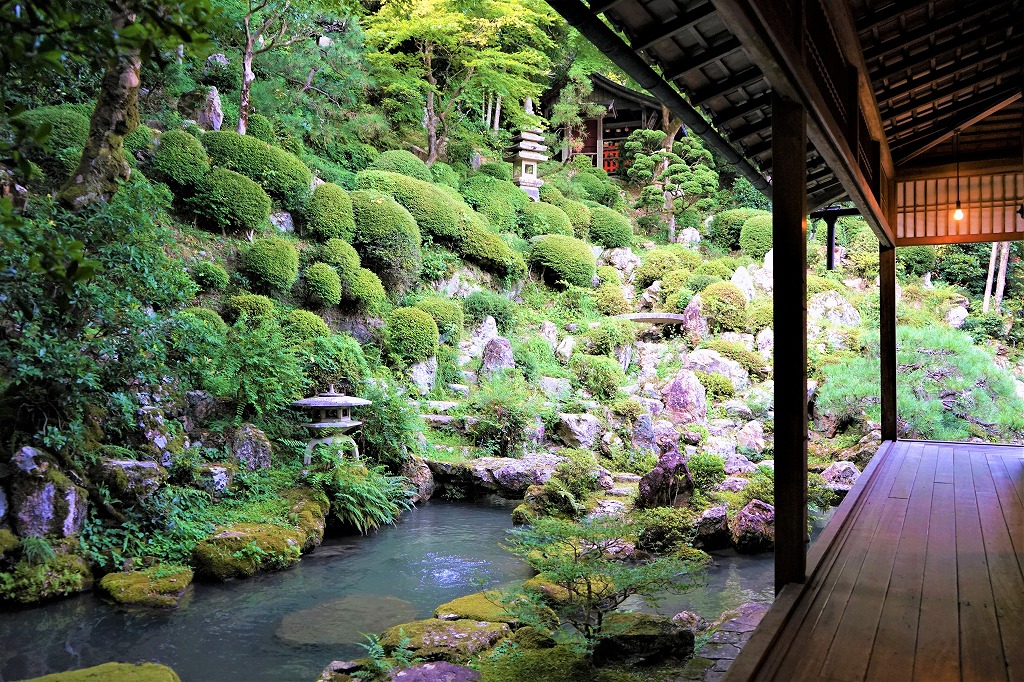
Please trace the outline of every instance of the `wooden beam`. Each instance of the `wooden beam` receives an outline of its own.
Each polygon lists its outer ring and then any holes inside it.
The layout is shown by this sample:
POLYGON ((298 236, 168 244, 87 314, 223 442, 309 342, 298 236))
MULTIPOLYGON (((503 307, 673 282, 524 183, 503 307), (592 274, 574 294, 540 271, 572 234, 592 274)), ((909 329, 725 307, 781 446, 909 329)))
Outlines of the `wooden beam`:
MULTIPOLYGON (((929 77, 942 78, 956 71, 968 68, 980 62, 1001 58, 1002 54, 995 49, 1003 44, 1009 45, 1007 52, 1017 48, 1018 44, 1014 40, 1011 27, 1004 26, 998 30, 979 37, 980 44, 976 46, 977 50, 964 57, 962 52, 968 40, 973 38, 970 31, 946 43, 938 50, 926 50, 895 63, 875 70, 871 74, 873 82, 877 84, 880 91, 889 91, 881 83, 908 71, 929 67, 926 71, 929 77), (944 62, 943 66, 931 70, 930 65, 932 61, 944 62), (944 45, 949 45, 947 50, 944 45)), ((979 28, 973 32, 981 32, 979 28)), ((885 98, 892 99, 894 95, 885 98)))
POLYGON ((614 8, 625 1, 623 0, 602 0, 604 1, 591 3, 590 7, 590 11, 595 15, 603 13, 614 8))
POLYGON ((771 96, 771 92, 765 92, 736 105, 724 110, 715 116, 716 125, 722 126, 740 117, 758 110, 766 110, 765 115, 770 114, 771 96))
POLYGON ((973 71, 962 76, 975 81, 981 74, 998 70, 1005 71, 1019 66, 1023 61, 1024 46, 1016 46, 1004 53, 988 54, 982 52, 974 53, 971 57, 934 70, 925 71, 923 76, 916 78, 909 78, 904 82, 892 87, 880 86, 876 93, 884 96, 885 101, 894 101, 904 96, 947 79, 968 70, 973 71))
POLYGON ((769 129, 771 126, 771 119, 769 117, 734 128, 727 134, 727 138, 732 142, 736 142, 756 133, 769 129))
POLYGON ((906 0, 894 0, 893 3, 880 10, 877 10, 857 21, 856 26, 858 32, 868 32, 903 15, 908 14, 922 7, 929 5, 934 0, 918 0, 915 2, 909 2, 906 0))
POLYGON ((987 98, 954 114, 943 124, 942 128, 922 138, 914 136, 905 143, 897 141, 893 143, 894 156, 898 159, 897 164, 902 165, 928 151, 953 136, 956 130, 968 128, 998 111, 1015 102, 1021 98, 1021 91, 1017 92, 1007 97, 987 98), (913 148, 903 153, 903 149, 913 144, 913 148))
POLYGON ((968 82, 956 80, 944 86, 911 98, 904 103, 894 107, 884 109, 881 113, 884 120, 891 121, 912 113, 935 106, 937 102, 952 98, 955 102, 957 96, 976 91, 980 83, 1003 78, 1005 85, 994 94, 985 93, 979 96, 972 94, 964 106, 969 106, 983 98, 997 97, 999 92, 1005 93, 1015 91, 1019 94, 1019 83, 1015 77, 1019 75, 1021 65, 1024 64, 1024 58, 1011 63, 1000 63, 999 67, 976 73, 968 82))
MULTIPOLYGON (((961 160, 959 164, 960 174, 965 177, 1022 171, 1022 159, 1020 155, 1011 157, 1000 155, 996 158, 961 160)), ((956 163, 944 163, 939 165, 900 167, 896 176, 897 182, 902 182, 926 179, 954 177, 956 170, 956 163)))
POLYGON ((984 0, 965 6, 950 5, 951 11, 916 28, 908 31, 902 31, 890 38, 868 46, 863 51, 865 61, 870 62, 897 50, 904 49, 919 40, 930 37, 934 34, 953 29, 958 26, 986 16, 987 25, 992 26, 1004 21, 1012 21, 1012 14, 1017 11, 1008 6, 1008 10, 991 16, 994 9, 988 0, 984 0))
POLYGON ((690 100, 699 106, 715 98, 750 85, 764 78, 762 72, 756 67, 752 67, 719 82, 708 86, 693 94, 690 100))
POLYGON ((776 347, 786 351, 774 355, 775 399, 775 499, 776 505, 775 590, 777 595, 788 583, 803 583, 806 578, 807 483, 807 351, 806 326, 807 308, 806 271, 807 222, 805 141, 807 134, 807 114, 802 105, 777 94, 773 98, 773 251, 775 259, 773 293, 775 299, 786 303, 775 308, 776 347))
POLYGON ((634 39, 630 41, 631 48, 635 51, 639 51, 647 49, 659 42, 691 28, 699 22, 714 13, 714 7, 709 2, 694 9, 684 12, 675 18, 659 26, 655 29, 639 35, 634 39))
POLYGON ((1024 232, 1005 232, 996 234, 988 233, 965 235, 954 235, 934 237, 902 238, 897 238, 897 246, 940 245, 951 244, 1014 241, 1024 240, 1024 232))
POLYGON ((897 406, 896 383, 897 370, 896 347, 896 266, 895 247, 879 246, 880 269, 879 279, 880 305, 879 311, 880 317, 879 327, 880 335, 880 391, 881 413, 881 436, 883 440, 895 441, 897 437, 897 406))
POLYGON ((678 62, 664 65, 663 70, 666 80, 673 81, 690 72, 708 65, 741 48, 740 41, 732 37, 716 45, 711 46, 699 53, 678 62))

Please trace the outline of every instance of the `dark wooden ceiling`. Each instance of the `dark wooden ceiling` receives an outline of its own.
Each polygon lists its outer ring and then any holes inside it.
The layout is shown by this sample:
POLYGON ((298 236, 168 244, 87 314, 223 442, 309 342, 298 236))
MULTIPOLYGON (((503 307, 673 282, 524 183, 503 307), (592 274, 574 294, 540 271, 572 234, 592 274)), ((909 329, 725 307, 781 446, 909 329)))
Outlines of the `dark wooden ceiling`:
MULTIPOLYGON (((960 158, 1021 158, 1021 90, 1024 85, 1024 8, 1022 0, 804 0, 809 34, 831 30, 827 21, 818 21, 826 6, 846 1, 859 41, 893 163, 897 168, 937 163, 950 159, 952 133, 960 128, 960 158)), ((771 88, 763 73, 723 19, 714 0, 593 0, 588 8, 576 0, 551 0, 552 6, 582 30, 581 15, 601 15, 623 35, 628 49, 639 55, 711 122, 713 130, 701 132, 704 137, 717 136, 715 147, 724 143, 752 164, 763 176, 771 178, 771 88)), ((817 150, 808 144, 808 197, 811 208, 845 197, 845 188, 817 150)), ((835 49, 836 36, 827 36, 815 58, 828 62, 846 58, 835 49)))

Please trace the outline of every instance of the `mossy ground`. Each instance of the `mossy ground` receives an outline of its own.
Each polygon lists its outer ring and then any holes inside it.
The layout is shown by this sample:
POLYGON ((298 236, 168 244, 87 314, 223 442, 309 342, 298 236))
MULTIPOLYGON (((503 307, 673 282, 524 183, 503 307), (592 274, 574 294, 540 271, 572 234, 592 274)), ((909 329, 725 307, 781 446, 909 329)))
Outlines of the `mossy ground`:
POLYGON ((478 662, 482 682, 659 682, 677 679, 683 670, 675 666, 655 666, 641 668, 626 666, 595 667, 585 654, 574 651, 568 647, 561 645, 550 649, 523 649, 517 646, 504 647, 487 656, 482 657, 478 662))
POLYGON ((98 586, 119 604, 166 608, 176 607, 180 597, 191 583, 193 575, 192 568, 159 564, 145 570, 123 573, 111 573, 101 579, 98 586))
POLYGON ((98 666, 72 671, 56 673, 28 680, 25 682, 180 682, 179 676, 169 667, 154 663, 133 664, 113 662, 109 662, 98 666))
POLYGON ((299 561, 305 538, 299 530, 270 524, 243 523, 224 528, 196 545, 193 555, 197 573, 202 576, 222 580, 249 577, 261 570, 274 570, 287 567, 299 561))

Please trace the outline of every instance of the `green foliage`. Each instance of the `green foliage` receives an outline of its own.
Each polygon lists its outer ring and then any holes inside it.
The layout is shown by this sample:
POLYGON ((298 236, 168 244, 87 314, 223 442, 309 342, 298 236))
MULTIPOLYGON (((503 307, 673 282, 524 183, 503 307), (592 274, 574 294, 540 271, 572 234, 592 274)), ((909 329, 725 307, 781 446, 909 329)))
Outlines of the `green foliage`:
POLYGON ((516 305, 506 297, 486 289, 482 289, 471 294, 463 300, 463 309, 467 319, 480 324, 487 316, 493 317, 499 332, 503 334, 509 333, 514 327, 516 323, 516 305))
POLYGON ((759 465, 749 478, 749 483, 740 493, 741 502, 744 506, 754 500, 760 500, 771 505, 775 505, 774 469, 769 466, 759 465))
POLYGON ((501 180, 486 174, 478 174, 462 183, 460 191, 466 201, 489 219, 492 226, 503 232, 518 232, 519 212, 530 203, 529 197, 517 186, 508 180, 501 180))
POLYGON ((976 344, 982 344, 988 339, 1000 339, 1005 337, 1006 320, 999 312, 991 311, 987 313, 972 314, 967 317, 960 329, 969 334, 976 344))
POLYGON ((687 468, 693 481, 695 490, 705 495, 709 494, 721 483, 725 480, 726 476, 723 458, 712 453, 698 452, 691 456, 687 462, 687 468))
POLYGON ((600 321, 597 327, 588 332, 591 350, 597 355, 612 355, 620 349, 636 341, 638 333, 635 323, 626 319, 619 319, 607 318, 600 321))
POLYGON ((617 557, 614 550, 635 533, 630 521, 611 517, 602 517, 577 523, 549 517, 539 519, 531 526, 513 530, 508 541, 508 549, 517 556, 526 561, 546 579, 564 590, 565 598, 551 604, 559 616, 571 625, 591 644, 602 634, 605 617, 634 594, 649 602, 665 592, 684 592, 698 585, 693 566, 672 557, 659 557, 644 561, 624 561, 617 557))
POLYGON ((989 244, 980 243, 978 244, 954 244, 937 247, 937 262, 935 272, 939 279, 949 284, 960 287, 967 291, 971 296, 981 296, 986 282, 987 268, 991 248, 989 244))
POLYGON ((41 167, 50 185, 57 185, 69 176, 77 167, 81 152, 87 141, 90 124, 89 116, 70 106, 63 105, 41 107, 24 112, 15 117, 14 123, 24 126, 30 131, 49 128, 45 142, 46 148, 34 140, 27 141, 23 146, 23 152, 27 158, 41 167))
POLYGON ((241 251, 241 269, 249 278, 252 283, 267 290, 287 292, 297 280, 299 272, 298 253, 292 242, 280 237, 265 237, 256 240, 241 251))
POLYGON ((167 183, 176 189, 191 190, 201 185, 210 168, 206 152, 199 140, 189 133, 179 130, 172 130, 160 135, 157 147, 147 170, 156 179, 167 183))
POLYGON ((342 292, 342 284, 337 270, 330 265, 320 262, 316 262, 307 267, 304 273, 306 300, 315 307, 332 306, 340 303, 342 292))
POLYGON ((220 265, 211 261, 199 261, 192 265, 190 271, 190 275, 195 282, 204 290, 209 291, 221 291, 228 287, 230 280, 229 273, 220 265))
POLYGON ((246 129, 246 134, 269 144, 276 144, 277 141, 274 134, 274 125, 267 117, 257 113, 253 113, 248 117, 246 129))
POLYGON ((312 179, 312 173, 296 156, 278 147, 272 146, 254 137, 224 130, 207 132, 202 136, 201 141, 214 164, 238 172, 256 182, 272 197, 279 201, 288 210, 300 210, 309 196, 312 179))
POLYGON ((423 161, 407 150, 389 150, 380 154, 365 167, 371 170, 379 170, 395 172, 427 182, 433 182, 433 177, 431 171, 423 161))
POLYGON ((454 345, 461 339, 464 317, 461 305, 456 301, 441 297, 430 297, 418 301, 414 306, 429 314, 436 324, 441 338, 447 343, 454 345))
POLYGON ((214 168, 203 177, 191 202, 192 207, 200 216, 205 218, 222 231, 254 232, 262 228, 267 222, 271 208, 270 198, 259 185, 241 174, 222 168, 214 168))
POLYGON ((376 272, 386 287, 397 295, 403 294, 419 279, 422 268, 422 260, 420 251, 421 235, 416 223, 409 211, 389 196, 375 191, 361 190, 352 193, 352 206, 355 217, 355 230, 353 245, 359 254, 364 266, 376 272))
POLYGON ((522 213, 520 235, 528 239, 543 234, 561 234, 569 236, 574 236, 574 230, 569 218, 563 210, 555 205, 543 202, 535 202, 529 201, 521 209, 522 213))
POLYGON ((927 272, 932 271, 935 267, 937 259, 934 247, 925 245, 915 246, 897 248, 896 253, 897 263, 903 267, 904 271, 908 274, 916 276, 922 276, 927 272))
POLYGON ((362 533, 375 530, 384 525, 393 524, 401 512, 411 508, 412 504, 408 497, 408 482, 405 478, 388 474, 383 467, 368 467, 362 463, 342 458, 332 452, 324 458, 328 471, 328 477, 323 486, 324 490, 331 498, 331 514, 342 523, 353 526, 362 533))
POLYGON ((591 240, 607 248, 617 248, 630 246, 633 238, 633 229, 628 219, 616 211, 603 206, 596 206, 590 209, 591 219, 589 233, 591 240))
POLYGON ((319 248, 319 260, 337 269, 341 273, 351 276, 361 265, 360 256, 350 243, 340 238, 330 238, 319 248))
POLYGON ((735 389, 730 379, 720 374, 700 372, 695 372, 698 379, 706 390, 708 401, 718 401, 730 398, 735 394, 735 389))
POLYGON ((763 194, 753 186, 747 178, 743 176, 738 176, 734 181, 730 189, 730 193, 733 203, 739 208, 748 208, 755 209, 767 212, 771 212, 771 201, 763 194))
POLYGON ((716 277, 722 280, 728 280, 732 275, 735 269, 732 259, 723 258, 704 262, 692 268, 693 275, 708 275, 716 277))
POLYGON ((848 250, 847 257, 853 264, 858 277, 874 278, 879 272, 879 243, 877 238, 871 230, 865 230, 858 231, 848 250))
POLYGON ((653 282, 662 278, 666 273, 681 269, 692 270, 701 264, 700 255, 684 247, 674 246, 654 248, 647 252, 642 263, 636 270, 634 274, 634 282, 638 292, 649 287, 653 282))
POLYGON ((720 277, 708 274, 690 274, 685 281, 685 287, 693 292, 698 293, 703 291, 712 284, 724 281, 720 277))
POLYGON ((290 337, 301 342, 308 342, 317 338, 330 336, 331 330, 323 319, 318 315, 307 310, 295 309, 285 314, 283 322, 285 330, 290 337))
POLYGON ((316 337, 308 354, 304 358, 304 370, 314 392, 326 391, 331 384, 351 392, 355 391, 368 374, 369 370, 360 343, 347 333, 316 337))
POLYGON ((25 562, 35 565, 43 564, 55 558, 56 554, 53 547, 47 539, 43 537, 33 536, 27 536, 20 539, 20 547, 22 554, 22 558, 25 562))
POLYGON ((439 336, 438 328, 432 317, 425 311, 415 307, 401 307, 393 310, 388 314, 383 334, 384 347, 395 362, 414 363, 435 355, 437 351, 439 336))
POLYGON ((544 339, 538 336, 531 336, 524 340, 513 340, 512 345, 516 368, 520 370, 527 381, 534 382, 541 376, 562 376, 565 372, 556 359, 551 345, 544 339))
POLYGON ((499 161, 497 162, 489 162, 481 164, 477 172, 500 180, 511 181, 513 177, 513 164, 509 162, 499 161))
POLYGON ((624 295, 621 284, 611 283, 605 283, 600 285, 593 294, 595 308, 601 313, 608 316, 623 314, 630 312, 632 307, 624 295))
POLYGON ((343 280, 343 299, 355 302, 359 308, 371 315, 380 315, 384 313, 389 305, 387 294, 379 277, 370 270, 360 267, 350 279, 343 280))
POLYGON ((826 277, 814 274, 809 274, 807 281, 807 293, 808 297, 827 291, 837 291, 843 294, 846 290, 846 286, 832 277, 826 277))
POLYGON ((277 305, 273 300, 265 296, 249 293, 241 293, 228 298, 226 309, 229 318, 233 321, 240 321, 243 317, 253 324, 261 320, 273 318, 277 313, 277 305))
POLYGON ((606 284, 610 283, 619 285, 623 284, 621 275, 617 269, 612 266, 606 265, 596 267, 596 274, 602 284, 606 284))
POLYGON ((753 299, 747 306, 747 331, 755 335, 764 329, 769 327, 773 327, 774 315, 774 308, 772 300, 764 297, 753 299))
POLYGON ((739 208, 719 212, 713 218, 709 227, 707 237, 717 247, 730 251, 739 249, 742 226, 750 218, 756 215, 763 215, 764 212, 749 208, 739 208))
POLYGON ((336 184, 328 182, 318 185, 313 191, 305 207, 306 227, 309 233, 320 242, 335 238, 351 241, 355 230, 352 203, 347 192, 336 184))
POLYGON ((692 536, 692 514, 688 509, 666 506, 634 511, 634 517, 637 528, 637 548, 649 552, 660 554, 670 554, 682 544, 686 543, 692 536))
MULTIPOLYGON (((686 287, 681 287, 666 297, 664 307, 666 311, 678 313, 683 313, 693 297, 697 292, 686 287)), ((709 285, 714 282, 708 282, 709 285)))
POLYGON ((460 183, 460 179, 459 175, 449 164, 442 162, 436 162, 429 168, 435 184, 444 185, 457 189, 460 183))
POLYGON ((746 300, 739 288, 729 282, 717 282, 710 285, 701 292, 702 313, 706 316, 711 333, 719 333, 728 331, 743 332, 746 326, 746 300))
POLYGON ((577 501, 584 502, 589 495, 600 488, 598 480, 598 462, 593 453, 587 450, 567 448, 559 452, 560 456, 564 458, 556 467, 553 476, 561 482, 577 501))
POLYGON ((707 348, 715 351, 727 358, 738 362, 749 373, 753 376, 765 377, 768 363, 757 351, 748 350, 742 342, 736 341, 727 341, 723 339, 708 339, 701 343, 701 348, 707 348))
POLYGON ((215 329, 223 333, 227 333, 227 325, 221 317, 216 311, 210 309, 198 307, 190 307, 182 310, 178 315, 179 318, 186 316, 200 319, 215 329))
POLYGON ((527 428, 533 425, 536 418, 545 416, 551 411, 544 406, 542 398, 530 391, 530 386, 521 378, 511 373, 505 374, 499 373, 483 382, 464 404, 466 414, 475 416, 478 420, 469 427, 474 443, 487 449, 497 456, 508 457, 518 456, 521 447, 525 441, 527 428))
POLYGON ((543 274, 549 281, 584 286, 589 286, 595 274, 596 260, 586 243, 575 238, 562 235, 542 235, 533 241, 530 251, 530 263, 542 269, 543 274))
POLYGON ((125 136, 123 143, 124 153, 131 158, 128 159, 130 164, 134 163, 138 159, 134 156, 140 152, 149 152, 153 150, 155 140, 157 136, 157 132, 144 124, 139 124, 132 132, 125 136))
POLYGON ((772 247, 773 241, 772 218, 770 214, 756 214, 744 221, 741 227, 740 236, 740 247, 744 253, 757 260, 763 259, 765 255, 772 247))
POLYGON ((590 355, 582 353, 573 354, 570 364, 570 368, 573 373, 573 381, 575 385, 588 391, 596 398, 600 400, 610 400, 616 396, 620 385, 625 384, 626 378, 618 361, 610 357, 590 355))
POLYGON ((380 378, 372 378, 365 381, 359 396, 370 401, 371 405, 360 408, 360 417, 363 422, 362 435, 365 455, 373 461, 387 466, 393 471, 399 470, 404 462, 421 453, 421 446, 417 436, 425 430, 416 403, 410 403, 407 397, 392 381, 380 378))

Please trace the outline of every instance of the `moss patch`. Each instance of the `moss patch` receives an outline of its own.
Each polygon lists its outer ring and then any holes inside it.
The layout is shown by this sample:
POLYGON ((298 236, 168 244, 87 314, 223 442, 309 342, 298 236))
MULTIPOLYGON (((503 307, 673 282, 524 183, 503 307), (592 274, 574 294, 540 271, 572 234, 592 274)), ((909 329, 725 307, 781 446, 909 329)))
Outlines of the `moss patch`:
POLYGON ((406 637, 410 640, 407 646, 417 656, 427 660, 443 660, 454 663, 464 662, 473 656, 493 647, 497 642, 510 634, 509 626, 505 623, 492 623, 463 619, 451 621, 435 619, 427 619, 398 625, 388 629, 380 636, 380 642, 389 654, 396 649, 406 637))
POLYGON ((299 530, 268 524, 236 524, 222 529, 198 544, 193 551, 193 558, 198 575, 220 580, 249 577, 261 570, 279 570, 292 565, 299 560, 305 537, 299 530))
POLYGON ((289 520, 295 523, 303 537, 302 552, 308 552, 320 545, 324 536, 327 515, 330 507, 329 499, 323 492, 305 489, 290 490, 285 497, 291 505, 289 513, 289 520))
MULTIPOLYGON (((496 623, 507 623, 513 628, 517 628, 521 624, 515 613, 516 609, 514 604, 508 604, 508 596, 497 590, 491 590, 463 596, 441 605, 434 610, 434 617, 448 620, 463 619, 496 623)), ((545 613, 539 614, 553 627, 557 627, 558 621, 557 616, 549 609, 544 609, 545 613)))
POLYGON ((510 656, 494 656, 489 660, 481 659, 479 669, 482 675, 481 682, 617 682, 674 679, 680 670, 671 668, 645 668, 643 672, 630 670, 627 666, 600 668, 595 667, 584 653, 575 652, 564 646, 529 650, 522 647, 510 656))
POLYGON ((0 602, 9 601, 30 604, 53 598, 66 596, 90 589, 93 584, 93 577, 83 558, 73 554, 59 554, 42 564, 35 564, 25 561, 18 562, 9 573, 0 573, 0 602))
POLYGON ((134 664, 111 662, 100 665, 79 670, 57 673, 35 678, 25 682, 180 682, 179 676, 170 668, 160 664, 152 663, 134 664))
POLYGON ((0 529, 0 557, 19 547, 19 540, 10 530, 4 529, 0 529))
POLYGON ((145 570, 123 573, 111 573, 101 579, 99 587, 119 604, 164 608, 171 608, 177 606, 180 598, 191 583, 193 576, 192 569, 182 566, 159 564, 145 570))

